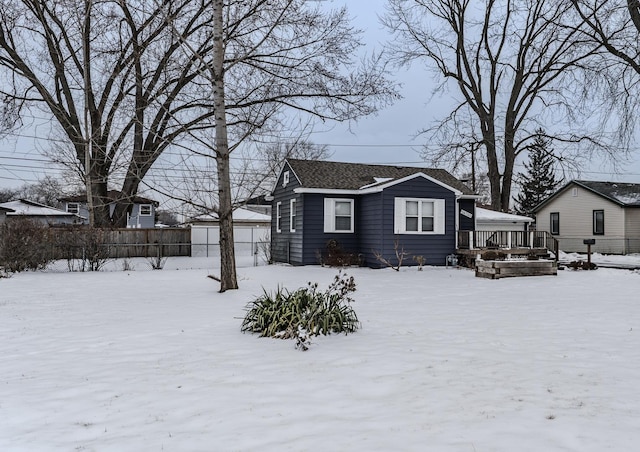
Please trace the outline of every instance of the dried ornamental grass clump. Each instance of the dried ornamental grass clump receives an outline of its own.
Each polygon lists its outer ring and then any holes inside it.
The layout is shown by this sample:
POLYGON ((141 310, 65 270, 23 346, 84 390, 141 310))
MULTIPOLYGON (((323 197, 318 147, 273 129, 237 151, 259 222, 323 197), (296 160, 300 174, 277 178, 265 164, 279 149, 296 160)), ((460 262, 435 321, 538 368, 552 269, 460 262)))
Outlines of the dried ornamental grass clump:
POLYGON ((266 292, 248 305, 248 311, 243 321, 241 331, 246 332, 256 333, 263 337, 271 337, 285 339, 296 338, 296 348, 307 351, 310 337, 335 333, 353 333, 359 328, 360 324, 351 304, 353 300, 350 295, 357 289, 354 278, 340 272, 326 290, 322 292, 318 290, 318 284, 314 283, 291 292, 283 288, 278 288, 274 294, 266 292))

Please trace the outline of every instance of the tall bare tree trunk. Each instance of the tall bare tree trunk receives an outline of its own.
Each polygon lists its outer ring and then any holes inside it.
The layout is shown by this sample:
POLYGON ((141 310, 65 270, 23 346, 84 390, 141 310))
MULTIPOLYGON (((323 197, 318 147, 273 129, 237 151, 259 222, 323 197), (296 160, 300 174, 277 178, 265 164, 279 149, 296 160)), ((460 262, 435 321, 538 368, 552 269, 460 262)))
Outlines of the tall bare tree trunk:
POLYGON ((213 25, 214 29, 213 40, 213 94, 215 126, 215 147, 217 166, 218 188, 218 211, 220 234, 220 260, 221 264, 220 287, 220 292, 238 288, 236 270, 233 229, 231 185, 230 180, 230 164, 225 105, 224 77, 223 16, 223 0, 213 0, 213 25))
POLYGON ((84 171, 88 215, 89 213, 89 223, 92 227, 96 225, 95 218, 95 214, 92 182, 92 164, 91 166, 92 159, 91 154, 93 138, 92 129, 90 122, 91 118, 89 103, 89 98, 91 90, 90 71, 90 41, 91 19, 92 0, 85 0, 85 14, 83 26, 83 33, 82 42, 83 46, 84 98, 84 171))

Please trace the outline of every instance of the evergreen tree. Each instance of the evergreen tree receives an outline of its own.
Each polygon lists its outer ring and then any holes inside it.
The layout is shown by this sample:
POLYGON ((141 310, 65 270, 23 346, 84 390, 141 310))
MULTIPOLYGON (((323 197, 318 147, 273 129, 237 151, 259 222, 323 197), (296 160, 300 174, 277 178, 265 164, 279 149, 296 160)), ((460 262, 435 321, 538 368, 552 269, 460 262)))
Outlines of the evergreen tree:
POLYGON ((520 193, 516 196, 517 212, 523 215, 531 215, 534 208, 556 191, 557 187, 562 181, 556 178, 554 164, 554 151, 550 148, 551 140, 545 137, 544 130, 538 128, 533 142, 529 147, 529 161, 524 163, 526 171, 523 173, 519 173, 517 179, 521 188, 520 193))

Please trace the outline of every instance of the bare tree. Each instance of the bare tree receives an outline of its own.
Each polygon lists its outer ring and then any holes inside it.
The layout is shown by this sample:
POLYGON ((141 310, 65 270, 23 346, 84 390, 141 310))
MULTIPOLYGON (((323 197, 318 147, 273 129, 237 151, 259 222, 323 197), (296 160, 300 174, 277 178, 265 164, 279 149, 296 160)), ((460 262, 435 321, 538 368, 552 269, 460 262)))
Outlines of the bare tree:
MULTIPOLYGON (((554 114, 573 114, 572 107, 561 84, 598 47, 581 41, 580 23, 570 3, 564 0, 488 0, 480 5, 470 0, 390 0, 383 22, 394 34, 394 39, 389 46, 391 59, 402 66, 417 61, 425 61, 441 79, 438 91, 453 85, 462 98, 452 109, 451 113, 431 130, 437 132, 448 129, 461 135, 470 134, 468 127, 475 127, 485 151, 491 190, 491 204, 494 209, 507 210, 509 206, 515 161, 544 119, 554 114)), ((589 140, 588 136, 575 133, 564 133, 555 136, 567 142, 589 140)), ((453 143, 466 141, 458 138, 453 143)))
MULTIPOLYGON (((221 277, 221 291, 237 288, 233 252, 233 239, 230 155, 244 143, 262 136, 275 134, 290 115, 306 115, 322 120, 348 121, 373 113, 397 97, 395 86, 388 79, 385 67, 378 56, 355 64, 355 53, 360 46, 359 32, 350 26, 346 8, 328 10, 317 2, 308 0, 251 0, 227 3, 222 0, 213 0, 213 47, 210 60, 205 52, 193 51, 203 63, 213 87, 212 97, 215 111, 215 136, 213 141, 206 133, 192 133, 192 137, 205 151, 213 143, 212 155, 216 158, 217 213, 220 220, 221 277)), ((189 38, 180 37, 188 44, 189 38)))
POLYGON ((640 74, 640 2, 636 0, 571 0, 575 10, 586 26, 582 28, 583 39, 589 40, 598 45, 604 50, 597 61, 588 68, 590 77, 584 82, 590 88, 584 94, 592 100, 599 94, 604 101, 601 110, 603 124, 616 121, 617 137, 624 146, 628 146, 634 137, 638 110, 640 74))
POLYGON ((0 90, 10 117, 15 118, 27 112, 43 112, 53 117, 79 164, 87 186, 89 204, 93 204, 93 224, 97 226, 122 225, 140 183, 153 164, 170 143, 191 130, 202 127, 203 121, 213 115, 210 92, 200 78, 201 63, 183 50, 183 42, 174 38, 173 29, 178 29, 202 54, 210 50, 210 1, 181 0, 152 4, 143 0, 85 0, 81 3, 67 0, 0 0, 0 68, 7 82, 0 90), (122 184, 121 196, 113 216, 109 214, 107 188, 117 171, 122 184), (172 18, 170 28, 166 17, 172 18))
POLYGON ((254 146, 247 152, 243 152, 242 162, 238 172, 240 176, 236 184, 243 189, 239 191, 239 197, 241 201, 252 197, 264 195, 271 192, 286 159, 325 160, 331 156, 328 145, 317 145, 300 137, 294 141, 258 144, 254 146))
POLYGON ((60 203, 59 198, 69 193, 67 191, 67 186, 60 180, 50 176, 46 176, 37 182, 21 186, 16 193, 16 197, 36 202, 54 207, 60 207, 60 203))

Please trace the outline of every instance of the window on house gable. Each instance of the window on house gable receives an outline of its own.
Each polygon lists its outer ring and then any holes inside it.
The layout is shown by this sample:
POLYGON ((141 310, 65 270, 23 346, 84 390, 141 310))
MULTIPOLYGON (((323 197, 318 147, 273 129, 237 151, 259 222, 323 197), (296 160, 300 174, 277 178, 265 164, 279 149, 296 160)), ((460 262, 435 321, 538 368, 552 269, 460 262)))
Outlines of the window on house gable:
POLYGON ((296 200, 291 198, 290 203, 290 232, 295 232, 296 230, 296 200))
POLYGON ((287 186, 290 180, 290 173, 289 171, 285 171, 283 175, 283 182, 282 186, 285 187, 287 186))
POLYGON ((394 226, 394 233, 399 234, 445 234, 445 201, 441 199, 403 198, 396 198, 395 203, 394 226))
POLYGON ((277 202, 276 207, 276 230, 279 234, 280 233, 282 229, 282 210, 281 206, 282 204, 281 202, 277 202))
POLYGON ((71 203, 67 203, 67 212, 73 214, 79 214, 79 203, 75 202, 69 202, 71 203))
POLYGON ((593 210, 593 235, 604 235, 604 210, 593 210))
POLYGON ((151 204, 141 204, 139 208, 139 212, 140 216, 151 216, 152 212, 152 208, 151 204))
POLYGON ((324 203, 324 232, 329 232, 350 233, 354 232, 354 199, 334 198, 325 198, 324 203))
POLYGON ((559 212, 553 212, 551 213, 550 214, 550 233, 553 235, 557 235, 559 234, 560 226, 560 217, 559 212))

